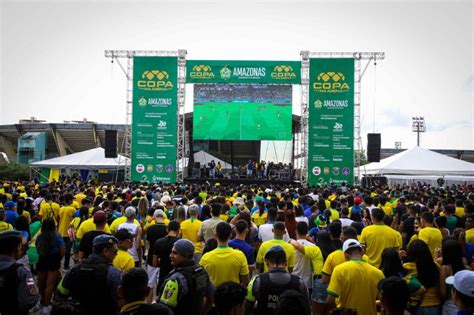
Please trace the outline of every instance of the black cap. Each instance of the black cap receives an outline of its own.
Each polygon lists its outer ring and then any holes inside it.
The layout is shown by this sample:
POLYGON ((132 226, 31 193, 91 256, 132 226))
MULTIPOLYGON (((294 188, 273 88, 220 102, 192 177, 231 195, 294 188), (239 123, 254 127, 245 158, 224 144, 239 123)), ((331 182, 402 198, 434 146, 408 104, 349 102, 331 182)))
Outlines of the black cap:
POLYGON ((12 230, 10 231, 5 231, 0 233, 0 248, 2 249, 6 249, 8 250, 13 249, 19 245, 21 243, 22 239, 22 233, 19 231, 12 230))
POLYGON ((278 245, 271 247, 265 254, 264 258, 271 261, 281 261, 285 260, 286 262, 286 254, 282 246, 278 245))
POLYGON ((131 233, 126 229, 121 229, 117 231, 114 236, 115 236, 118 241, 131 240, 133 240, 133 234, 131 233))

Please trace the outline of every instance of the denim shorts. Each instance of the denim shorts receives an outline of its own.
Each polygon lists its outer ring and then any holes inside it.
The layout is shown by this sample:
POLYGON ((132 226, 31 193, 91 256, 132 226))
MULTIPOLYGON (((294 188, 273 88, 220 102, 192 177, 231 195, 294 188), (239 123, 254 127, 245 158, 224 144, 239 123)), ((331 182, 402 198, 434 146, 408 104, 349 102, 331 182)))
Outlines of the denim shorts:
POLYGON ((322 279, 320 278, 314 277, 313 280, 312 290, 311 299, 314 302, 318 303, 323 304, 327 302, 327 291, 326 291, 328 286, 324 284, 322 284, 322 279))

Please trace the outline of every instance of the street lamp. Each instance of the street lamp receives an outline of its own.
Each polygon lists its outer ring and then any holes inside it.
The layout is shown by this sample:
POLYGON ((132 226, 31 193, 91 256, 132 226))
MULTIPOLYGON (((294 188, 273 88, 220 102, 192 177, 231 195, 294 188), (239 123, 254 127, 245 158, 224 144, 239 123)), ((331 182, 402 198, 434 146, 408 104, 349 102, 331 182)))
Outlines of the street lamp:
POLYGON ((426 127, 424 117, 420 116, 413 116, 412 119, 412 131, 417 133, 417 146, 420 146, 420 132, 424 132, 426 131, 426 127))

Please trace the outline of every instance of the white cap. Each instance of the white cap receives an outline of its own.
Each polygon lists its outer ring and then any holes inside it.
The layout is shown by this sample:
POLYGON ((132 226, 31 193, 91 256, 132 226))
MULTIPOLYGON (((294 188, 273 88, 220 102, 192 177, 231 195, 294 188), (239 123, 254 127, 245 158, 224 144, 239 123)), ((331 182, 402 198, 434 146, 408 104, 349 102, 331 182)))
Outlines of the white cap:
POLYGON ((458 271, 454 276, 450 276, 446 278, 445 282, 448 284, 453 285, 456 290, 457 291, 465 295, 470 297, 474 297, 474 271, 464 270, 460 271, 458 271))
POLYGON ((357 247, 362 249, 363 248, 359 241, 358 241, 354 239, 347 239, 343 244, 343 245, 342 249, 344 253, 349 249, 357 247))

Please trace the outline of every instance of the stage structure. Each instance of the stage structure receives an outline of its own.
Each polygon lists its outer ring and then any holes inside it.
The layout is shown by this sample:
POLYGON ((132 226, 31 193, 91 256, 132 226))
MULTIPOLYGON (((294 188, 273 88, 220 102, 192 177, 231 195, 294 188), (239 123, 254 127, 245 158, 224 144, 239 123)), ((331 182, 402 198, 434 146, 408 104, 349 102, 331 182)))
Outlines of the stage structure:
POLYGON ((301 85, 301 105, 300 136, 295 135, 293 140, 298 139, 297 147, 303 160, 299 174, 300 183, 305 186, 333 182, 353 182, 355 174, 360 180, 360 159, 354 162, 354 148, 362 149, 360 130, 360 99, 361 79, 371 61, 384 60, 384 52, 329 53, 301 52, 301 61, 262 61, 186 60, 187 51, 126 51, 106 50, 105 56, 117 62, 127 77, 126 141, 121 153, 130 157, 131 164, 126 166, 125 179, 133 181, 164 182, 183 182, 186 162, 185 150, 186 138, 184 104, 185 102, 185 83, 194 83, 194 108, 192 134, 198 140, 290 140, 292 118, 291 85, 301 85), (126 70, 119 61, 126 57, 127 65, 126 70), (364 60, 368 60, 363 70, 360 63, 364 60))

